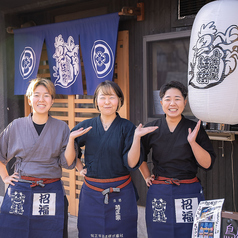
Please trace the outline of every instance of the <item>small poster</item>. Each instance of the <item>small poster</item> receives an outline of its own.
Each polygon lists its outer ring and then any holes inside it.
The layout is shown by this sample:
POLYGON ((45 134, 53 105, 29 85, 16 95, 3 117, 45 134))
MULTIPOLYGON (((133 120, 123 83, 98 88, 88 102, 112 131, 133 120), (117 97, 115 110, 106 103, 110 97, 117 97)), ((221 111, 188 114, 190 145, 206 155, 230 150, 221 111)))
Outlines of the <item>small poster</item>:
POLYGON ((224 201, 224 199, 219 199, 215 200, 208 200, 202 201, 200 202, 196 212, 194 221, 193 225, 192 238, 220 238, 221 226, 221 214, 222 208, 224 201))

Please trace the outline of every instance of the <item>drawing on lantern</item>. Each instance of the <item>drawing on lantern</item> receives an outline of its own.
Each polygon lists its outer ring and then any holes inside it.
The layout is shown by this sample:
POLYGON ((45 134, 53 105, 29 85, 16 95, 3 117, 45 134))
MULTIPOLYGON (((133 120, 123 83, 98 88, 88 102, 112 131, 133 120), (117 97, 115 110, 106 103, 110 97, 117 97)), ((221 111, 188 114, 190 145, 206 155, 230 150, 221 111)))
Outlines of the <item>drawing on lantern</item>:
POLYGON ((193 56, 189 66, 189 84, 195 88, 209 88, 221 83, 227 76, 231 74, 235 71, 237 67, 238 49, 238 25, 233 25, 229 26, 224 33, 218 31, 213 20, 207 24, 203 24, 200 29, 197 36, 197 40, 195 44, 192 48, 193 56))

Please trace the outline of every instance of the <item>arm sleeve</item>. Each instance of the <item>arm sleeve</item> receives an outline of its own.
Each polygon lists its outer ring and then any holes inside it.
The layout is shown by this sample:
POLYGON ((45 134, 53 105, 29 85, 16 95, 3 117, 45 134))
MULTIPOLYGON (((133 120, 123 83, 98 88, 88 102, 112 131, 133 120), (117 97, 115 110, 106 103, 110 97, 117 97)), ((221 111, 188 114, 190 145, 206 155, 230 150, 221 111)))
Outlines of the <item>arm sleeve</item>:
MULTIPOLYGON (((216 158, 216 154, 215 153, 211 142, 206 132, 202 126, 201 124, 200 128, 197 138, 197 143, 210 154, 211 158, 211 166, 205 170, 209 170, 213 168, 212 167, 214 163, 216 158)), ((199 167, 201 167, 200 164, 199 167)))
MULTIPOLYGON (((152 137, 154 133, 158 133, 156 131, 158 130, 157 128, 157 130, 153 132, 148 134, 147 134, 141 138, 141 145, 143 148, 143 161, 147 162, 148 158, 148 154, 149 154, 151 149, 151 145, 150 140, 151 142, 151 135, 152 137)), ((159 125, 158 120, 154 121, 153 121, 146 124, 145 127, 155 126, 159 126, 160 128, 160 123, 159 125)))
POLYGON ((142 162, 143 162, 144 152, 143 148, 144 147, 140 146, 140 156, 139 160, 137 164, 134 168, 131 168, 128 164, 128 153, 131 147, 133 141, 135 129, 135 127, 131 122, 131 125, 129 125, 125 128, 123 135, 124 133, 124 140, 123 157, 123 162, 125 167, 130 171, 132 171, 138 169, 142 162))
POLYGON ((68 141, 70 133, 70 131, 66 123, 64 130, 62 141, 60 153, 60 159, 59 157, 60 164, 63 168, 70 169, 71 169, 75 168, 77 155, 78 155, 78 149, 76 145, 75 147, 76 156, 73 162, 69 167, 68 165, 64 154, 65 152, 65 151, 68 141))
POLYGON ((12 156, 9 150, 10 137, 10 133, 13 122, 12 122, 1 132, 0 137, 0 161, 4 164, 6 165, 11 158, 15 156, 13 154, 12 156))
MULTIPOLYGON (((84 139, 85 138, 87 134, 83 135, 79 137, 75 138, 75 146, 77 158, 79 158, 80 159, 82 155, 82 151, 81 146, 82 148, 85 144, 84 139)), ((82 127, 86 127, 85 126, 82 121, 81 123, 77 124, 71 131, 71 132, 77 130, 82 127)))
POLYGON ((148 138, 148 135, 146 135, 142 137, 141 140, 141 146, 143 149, 143 161, 147 162, 148 158, 147 154, 148 155, 150 151, 150 146, 148 138))

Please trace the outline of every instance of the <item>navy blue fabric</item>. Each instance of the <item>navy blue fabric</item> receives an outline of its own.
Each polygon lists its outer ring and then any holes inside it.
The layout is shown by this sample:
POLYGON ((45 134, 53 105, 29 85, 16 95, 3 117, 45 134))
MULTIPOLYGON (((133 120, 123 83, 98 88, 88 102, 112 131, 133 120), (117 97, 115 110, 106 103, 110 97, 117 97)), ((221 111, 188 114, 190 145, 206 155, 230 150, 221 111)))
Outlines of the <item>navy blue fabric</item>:
MULTIPOLYGON (((128 120, 121 118, 117 113, 117 116, 107 131, 105 132, 99 116, 88 120, 85 120, 72 129, 73 131, 78 129, 82 127, 85 128, 92 126, 92 129, 87 133, 75 139, 80 151, 80 147, 85 146, 85 162, 87 169, 87 176, 90 177, 103 179, 119 177, 123 176, 128 175, 131 170, 137 169, 143 160, 143 147, 141 147, 141 153, 140 160, 137 165, 133 168, 129 168, 127 156, 130 148, 133 141, 134 132, 135 128, 134 124, 128 120)), ((81 151, 78 157, 81 158, 81 151)))
MULTIPOLYGON (((83 184, 80 196, 78 216, 78 222, 79 238, 104 237, 114 237, 133 238, 137 238, 137 206, 135 194, 132 182, 130 182, 127 186, 121 189, 120 193, 109 193, 109 203, 104 205, 104 195, 100 192, 91 189, 84 184, 83 184)), ((105 189, 111 187, 116 187, 121 184, 125 182, 125 180, 111 183, 107 183, 87 182, 94 186, 105 189)))
MULTIPOLYGON (((145 126, 156 126, 160 127, 153 132, 146 135, 142 137, 142 143, 144 147, 145 151, 145 161, 147 161, 147 155, 152 148, 153 173, 156 177, 159 176, 181 179, 191 179, 195 177, 197 173, 198 167, 202 167, 198 163, 194 155, 190 145, 187 139, 188 133, 188 128, 194 129, 196 122, 188 119, 183 116, 181 120, 173 132, 170 131, 167 124, 165 115, 164 117, 149 123, 145 126)), ((210 168, 211 168, 215 161, 216 156, 214 152, 212 144, 207 134, 202 126, 201 126, 196 139, 197 143, 210 154, 212 161, 210 168)))
POLYGON ((64 225, 63 234, 63 238, 68 238, 68 207, 69 205, 68 200, 66 194, 64 197, 64 225))
POLYGON ((56 24, 54 26, 45 28, 46 39, 45 38, 49 64, 49 67, 51 75, 51 80, 54 84, 56 89, 56 94, 62 94, 71 95, 78 94, 83 95, 83 90, 81 68, 81 63, 79 49, 80 20, 77 25, 74 21, 70 21, 66 23, 56 24))
POLYGON ((15 65, 15 82, 14 91, 15 95, 24 95, 29 84, 29 80, 36 78, 40 61, 41 53, 44 40, 44 32, 39 29, 37 30, 33 28, 29 28, 27 32, 20 30, 14 30, 14 43, 15 65))
MULTIPOLYGON (((30 187, 30 184, 21 182, 15 183, 15 186, 10 185, 7 190, 4 199, 3 203, 1 207, 0 220, 0 237, 3 238, 52 238, 56 237, 58 238, 63 237, 64 219, 64 197, 61 180, 47 185, 43 188, 38 186, 33 188, 30 187), (43 215, 45 216, 32 216, 33 193, 56 193, 56 216, 43 215), (18 197, 20 202, 20 195, 24 196, 24 203, 22 203, 22 214, 11 214, 8 212, 13 211, 11 195, 18 191, 18 197)), ((17 202, 16 198, 14 202, 17 202)))
POLYGON ((112 81, 113 78, 116 49, 118 27, 119 21, 119 17, 118 13, 111 14, 100 16, 100 20, 98 17, 93 17, 88 19, 87 23, 82 26, 81 30, 81 34, 80 41, 83 59, 85 71, 87 86, 87 95, 93 95, 96 88, 98 84, 106 80, 112 81))
POLYGON ((51 78, 55 85, 57 94, 65 94, 69 95, 76 94, 84 95, 83 91, 81 69, 81 63, 79 51, 79 37, 82 52, 86 77, 87 94, 92 96, 99 82, 113 79, 119 19, 118 12, 106 15, 89 18, 80 19, 65 22, 14 30, 15 71, 15 95, 25 95, 29 80, 36 78, 40 60, 43 43, 45 39, 49 63, 51 78))
POLYGON ((202 188, 200 183, 195 183, 191 184, 180 184, 180 186, 174 185, 153 184, 149 189, 147 194, 146 209, 146 222, 147 226, 148 238, 156 238, 160 237, 163 238, 167 237, 178 238, 191 238, 192 230, 193 223, 176 223, 175 204, 174 199, 189 198, 198 198, 198 203, 204 199, 204 194, 203 196, 202 188), (152 202, 155 198, 157 200, 162 199, 166 204, 166 208, 163 212, 166 218, 163 222, 153 221, 154 211, 152 207, 152 202))

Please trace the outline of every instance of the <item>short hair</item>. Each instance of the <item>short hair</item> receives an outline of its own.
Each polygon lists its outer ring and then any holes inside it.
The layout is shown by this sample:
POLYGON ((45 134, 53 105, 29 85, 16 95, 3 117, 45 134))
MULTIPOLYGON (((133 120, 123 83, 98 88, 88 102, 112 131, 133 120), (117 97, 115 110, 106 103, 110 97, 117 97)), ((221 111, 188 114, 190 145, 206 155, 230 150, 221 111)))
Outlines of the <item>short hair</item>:
POLYGON ((40 85, 43 85, 48 91, 52 98, 53 99, 55 99, 56 95, 54 84, 49 80, 44 78, 38 78, 31 80, 26 92, 26 96, 29 98, 31 97, 34 92, 36 88, 40 85))
POLYGON ((179 90, 180 90, 181 93, 184 98, 185 99, 186 99, 188 92, 187 87, 183 86, 185 85, 178 81, 170 81, 170 82, 163 84, 160 89, 160 98, 162 99, 164 96, 167 90, 172 89, 170 88, 175 88, 179 90))
POLYGON ((111 94, 111 90, 114 90, 119 99, 119 104, 117 110, 118 110, 123 106, 124 102, 124 97, 123 93, 121 89, 118 85, 118 84, 112 81, 106 80, 105 81, 100 83, 97 87, 94 93, 93 100, 94 107, 98 109, 97 100, 98 94, 101 89, 105 95, 109 95, 111 94))

